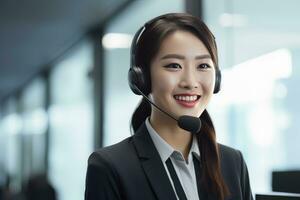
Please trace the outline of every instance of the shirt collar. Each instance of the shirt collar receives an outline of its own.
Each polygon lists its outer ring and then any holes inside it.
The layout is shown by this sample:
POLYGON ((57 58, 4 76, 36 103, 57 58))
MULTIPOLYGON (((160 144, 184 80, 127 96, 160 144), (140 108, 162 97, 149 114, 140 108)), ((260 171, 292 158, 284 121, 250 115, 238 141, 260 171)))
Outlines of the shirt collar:
MULTIPOLYGON (((154 129, 150 123, 149 116, 145 121, 145 123, 151 138, 163 162, 167 162, 165 161, 171 156, 173 156, 174 159, 180 160, 184 160, 182 153, 178 151, 175 149, 164 140, 154 129)), ((191 153, 196 156, 197 159, 200 159, 200 153, 196 136, 193 136, 193 139, 189 155, 190 158, 191 154, 191 153)))
POLYGON ((156 148, 157 149, 160 156, 163 162, 165 162, 172 154, 175 150, 171 145, 170 145, 162 138, 160 136, 153 128, 149 121, 149 118, 147 118, 146 121, 146 126, 156 148))
POLYGON ((196 156, 197 159, 200 160, 200 152, 198 144, 197 138, 194 134, 192 143, 191 147, 190 152, 191 153, 196 156))

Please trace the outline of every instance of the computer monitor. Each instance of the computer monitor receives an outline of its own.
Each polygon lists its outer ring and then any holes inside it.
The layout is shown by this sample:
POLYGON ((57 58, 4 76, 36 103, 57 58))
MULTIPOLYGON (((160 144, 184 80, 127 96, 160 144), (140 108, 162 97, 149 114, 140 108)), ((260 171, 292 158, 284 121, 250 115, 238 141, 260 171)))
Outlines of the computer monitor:
POLYGON ((279 192, 298 193, 300 193, 300 170, 292 170, 288 171, 273 171, 272 174, 272 191, 279 192))
POLYGON ((300 194, 286 193, 271 193, 269 194, 256 194, 255 197, 256 200, 300 200, 300 194))

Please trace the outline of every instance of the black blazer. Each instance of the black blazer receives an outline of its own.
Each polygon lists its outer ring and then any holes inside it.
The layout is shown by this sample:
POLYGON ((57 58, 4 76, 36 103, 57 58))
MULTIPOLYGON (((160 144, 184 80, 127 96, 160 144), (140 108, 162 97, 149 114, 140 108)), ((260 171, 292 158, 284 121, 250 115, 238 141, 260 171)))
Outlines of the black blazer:
MULTIPOLYGON (((91 154, 89 158, 86 179, 85 200, 176 200, 175 194, 158 152, 156 149, 144 123, 138 130, 135 135, 128 138, 117 144, 103 148, 91 154)), ((247 168, 244 160, 240 151, 231 148, 220 144, 221 170, 226 183, 230 191, 231 195, 227 200, 253 200, 251 192, 247 168)), ((200 189, 200 200, 214 199, 200 189)))

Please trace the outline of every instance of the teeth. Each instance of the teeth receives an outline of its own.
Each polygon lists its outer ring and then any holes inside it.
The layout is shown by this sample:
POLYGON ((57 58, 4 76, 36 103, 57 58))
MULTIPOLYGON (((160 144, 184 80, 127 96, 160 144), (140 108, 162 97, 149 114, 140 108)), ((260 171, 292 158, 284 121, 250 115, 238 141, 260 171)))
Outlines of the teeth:
POLYGON ((177 96, 176 94, 175 99, 182 101, 195 101, 197 98, 196 94, 195 96, 177 96))

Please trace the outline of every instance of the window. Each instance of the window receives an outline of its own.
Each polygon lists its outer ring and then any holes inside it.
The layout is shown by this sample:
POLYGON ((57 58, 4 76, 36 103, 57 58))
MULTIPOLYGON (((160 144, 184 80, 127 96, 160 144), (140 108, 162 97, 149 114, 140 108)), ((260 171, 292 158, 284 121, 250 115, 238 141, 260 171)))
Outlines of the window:
POLYGON ((20 113, 22 121, 22 160, 23 164, 22 175, 24 180, 28 179, 30 175, 38 173, 44 173, 46 169, 45 163, 46 151, 46 144, 47 118, 47 114, 45 110, 46 84, 44 78, 35 78, 23 91, 20 100, 20 113))
POLYGON ((60 62, 56 64, 50 76, 51 103, 49 111, 50 125, 50 138, 49 161, 49 172, 50 178, 55 187, 58 190, 59 200, 81 200, 84 195, 86 168, 87 170, 87 159, 93 148, 93 86, 92 81, 88 75, 93 66, 93 50, 91 41, 84 40, 80 43, 67 55, 60 62))
POLYGON ((12 97, 6 100, 2 106, 2 116, 0 124, 1 133, 0 134, 0 140, 1 158, 3 166, 3 172, 8 174, 11 178, 11 186, 17 190, 21 189, 22 180, 22 176, 21 172, 22 168, 21 155, 21 135, 22 121, 20 116, 18 112, 18 102, 15 97, 12 97))
POLYGON ((253 192, 267 192, 271 190, 271 170, 283 170, 300 168, 300 158, 297 153, 300 149, 299 145, 300 137, 299 133, 300 127, 295 123, 300 116, 300 110, 298 104, 300 97, 296 84, 300 81, 300 72, 297 67, 300 62, 299 55, 300 43, 299 36, 300 32, 299 19, 300 15, 298 11, 299 1, 293 0, 288 3, 281 1, 275 3, 271 0, 263 1, 253 1, 205 0, 204 5, 204 19, 215 35, 219 49, 220 65, 223 75, 223 86, 220 94, 215 95, 209 109, 215 122, 219 141, 242 150, 248 165, 253 192))

